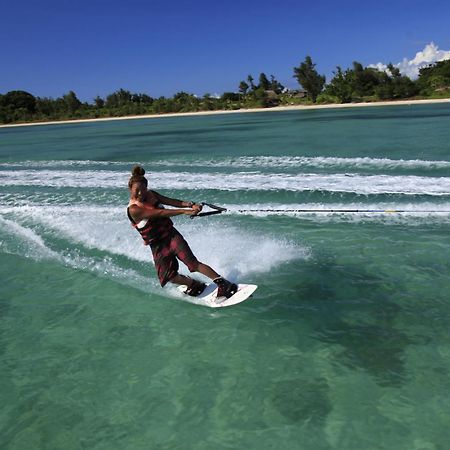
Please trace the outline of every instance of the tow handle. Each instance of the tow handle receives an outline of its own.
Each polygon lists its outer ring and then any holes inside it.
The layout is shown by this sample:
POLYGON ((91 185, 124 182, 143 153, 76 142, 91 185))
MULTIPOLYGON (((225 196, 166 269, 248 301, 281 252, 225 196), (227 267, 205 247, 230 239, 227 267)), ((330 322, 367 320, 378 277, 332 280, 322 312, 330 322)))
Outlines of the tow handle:
POLYGON ((193 219, 197 217, 203 217, 213 215, 220 214, 225 211, 227 211, 227 209, 219 206, 204 202, 201 202, 202 206, 206 206, 212 209, 211 211, 201 212, 200 213, 195 215, 191 215, 190 218, 193 219))

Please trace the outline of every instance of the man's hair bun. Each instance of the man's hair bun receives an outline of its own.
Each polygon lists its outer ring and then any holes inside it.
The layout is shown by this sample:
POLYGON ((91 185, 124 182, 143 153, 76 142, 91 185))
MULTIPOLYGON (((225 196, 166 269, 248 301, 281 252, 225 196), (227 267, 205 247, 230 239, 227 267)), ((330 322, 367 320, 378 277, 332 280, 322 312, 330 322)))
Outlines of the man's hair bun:
POLYGON ((147 180, 144 176, 145 172, 144 168, 138 165, 137 165, 133 167, 132 172, 131 170, 132 175, 129 180, 128 185, 131 190, 133 183, 144 183, 146 187, 148 185, 148 181, 147 180))
POLYGON ((135 176, 143 176, 145 175, 145 171, 144 168, 138 165, 137 165, 133 167, 132 171, 132 175, 135 176))

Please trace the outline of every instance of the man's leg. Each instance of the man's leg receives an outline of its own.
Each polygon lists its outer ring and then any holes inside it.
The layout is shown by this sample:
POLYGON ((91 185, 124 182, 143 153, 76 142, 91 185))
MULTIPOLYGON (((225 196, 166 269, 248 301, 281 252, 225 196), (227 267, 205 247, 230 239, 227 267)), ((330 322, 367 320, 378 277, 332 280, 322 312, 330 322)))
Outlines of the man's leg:
MULTIPOLYGON (((174 254, 187 266, 190 272, 198 272, 204 275, 213 280, 221 276, 216 272, 209 266, 201 262, 199 262, 193 253, 188 244, 181 234, 177 232, 177 234, 173 238, 171 242, 171 249, 174 254)), ((185 285, 185 282, 181 283, 185 285)))
POLYGON ((191 286, 194 281, 192 278, 180 274, 176 274, 172 279, 171 277, 170 282, 176 284, 181 285, 185 285, 189 287, 191 286))
POLYGON ((212 280, 216 279, 217 278, 221 276, 216 272, 209 266, 201 262, 199 262, 196 271, 206 276, 212 280))
MULTIPOLYGON (((198 261, 187 243, 180 233, 179 233, 171 240, 171 247, 176 255, 188 268, 190 272, 198 272, 210 278, 218 287, 218 296, 220 297, 224 296, 228 298, 238 291, 238 286, 234 283, 228 281, 222 277, 209 266, 203 263, 198 261)), ((187 286, 189 291, 193 292, 189 295, 199 295, 197 292, 201 293, 205 287, 205 284, 195 280, 192 280, 191 284, 187 286)), ((177 274, 177 277, 173 277, 175 283, 187 278, 177 274)), ((184 280, 183 282, 179 284, 185 284, 184 280)))

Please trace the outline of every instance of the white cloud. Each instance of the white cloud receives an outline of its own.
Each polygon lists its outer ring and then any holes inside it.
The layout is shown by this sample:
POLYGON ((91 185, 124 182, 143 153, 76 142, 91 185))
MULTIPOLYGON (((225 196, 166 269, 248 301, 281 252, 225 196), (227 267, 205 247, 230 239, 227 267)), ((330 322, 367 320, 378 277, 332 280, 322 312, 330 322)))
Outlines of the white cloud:
MULTIPOLYGON (((400 62, 393 65, 398 68, 399 68, 401 73, 413 79, 417 78, 419 74, 419 69, 428 65, 436 62, 450 59, 450 51, 440 50, 437 45, 432 42, 426 45, 422 51, 417 52, 414 58, 409 61, 406 57, 400 62)), ((370 65, 368 66, 383 71, 387 71, 387 65, 380 62, 379 63, 370 65)))

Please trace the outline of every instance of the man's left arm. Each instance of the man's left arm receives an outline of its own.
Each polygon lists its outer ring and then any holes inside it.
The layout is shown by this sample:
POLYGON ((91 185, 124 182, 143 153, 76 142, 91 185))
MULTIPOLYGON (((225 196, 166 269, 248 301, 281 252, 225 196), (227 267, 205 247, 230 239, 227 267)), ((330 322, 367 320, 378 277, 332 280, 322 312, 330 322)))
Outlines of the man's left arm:
POLYGON ((179 208, 191 208, 196 209, 201 212, 202 206, 203 205, 190 201, 184 201, 167 197, 164 196, 158 193, 157 195, 158 197, 159 202, 165 205, 173 206, 179 208))

